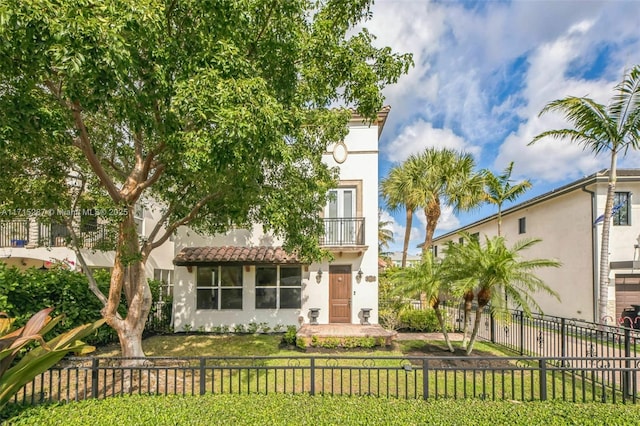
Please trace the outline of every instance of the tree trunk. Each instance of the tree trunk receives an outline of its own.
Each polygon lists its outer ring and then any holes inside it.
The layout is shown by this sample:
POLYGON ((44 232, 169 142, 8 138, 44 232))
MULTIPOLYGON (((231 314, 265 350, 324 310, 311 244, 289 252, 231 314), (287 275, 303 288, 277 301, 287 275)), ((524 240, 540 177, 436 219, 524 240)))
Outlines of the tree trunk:
MULTIPOLYGON (((103 309, 103 316, 108 324, 117 332, 123 357, 139 358, 145 356, 142 346, 142 336, 145 324, 151 308, 152 300, 151 292, 145 274, 145 260, 140 254, 138 238, 131 208, 128 216, 123 219, 119 226, 114 265, 111 277, 107 306, 103 309), (127 312, 125 318, 117 318, 117 309, 123 294, 126 300, 127 312)), ((136 363, 135 359, 130 363, 136 363)))
POLYGON ((472 304, 474 296, 473 291, 468 291, 464 296, 464 301, 463 334, 463 339, 460 346, 464 349, 466 349, 467 345, 468 329, 472 304))
POLYGON ((449 351, 453 353, 454 349, 450 341, 442 313, 439 308, 439 304, 440 303, 436 302, 433 307, 437 319, 441 328, 442 333, 446 344, 449 351))
POLYGON ((501 206, 499 203, 498 207, 497 220, 497 235, 500 236, 501 236, 502 215, 501 212, 501 206))
POLYGON ((609 241, 614 194, 617 178, 617 152, 613 150, 611 156, 611 166, 609 172, 609 177, 603 224, 601 240, 599 287, 599 293, 598 316, 597 321, 602 323, 607 315, 609 284, 609 241))
POLYGON ((402 257, 401 266, 402 268, 406 267, 407 253, 410 240, 410 236, 412 223, 413 209, 407 206, 406 211, 406 221, 404 241, 402 257))
POLYGON ((426 226, 426 233, 425 240, 424 244, 422 248, 424 254, 431 248, 433 241, 433 235, 437 226, 437 222, 441 214, 440 202, 439 199, 435 199, 435 200, 429 203, 424 209, 424 211, 427 223, 426 226))
POLYGON ((466 350, 466 355, 470 355, 473 349, 473 346, 477 337, 481 322, 482 313, 486 305, 482 305, 479 303, 477 308, 475 312, 475 317, 473 331, 466 350))

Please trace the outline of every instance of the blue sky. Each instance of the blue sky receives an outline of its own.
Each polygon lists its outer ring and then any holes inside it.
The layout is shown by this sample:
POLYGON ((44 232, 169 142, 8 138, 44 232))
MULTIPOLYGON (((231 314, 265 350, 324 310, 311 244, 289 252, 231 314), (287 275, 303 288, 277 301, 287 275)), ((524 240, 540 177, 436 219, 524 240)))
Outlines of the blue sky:
MULTIPOLYGON (((373 8, 373 19, 365 24, 377 37, 376 45, 390 46, 396 51, 413 53, 416 66, 395 85, 385 89, 386 102, 393 106, 380 141, 380 178, 384 177, 393 165, 428 147, 448 147, 472 153, 479 167, 499 172, 511 161, 515 162, 513 177, 518 180, 526 178, 532 181, 534 187, 518 201, 522 201, 609 166, 607 156, 598 158, 565 141, 542 141, 531 147, 526 146, 536 134, 546 130, 566 127, 566 122, 557 114, 537 115, 547 102, 567 96, 588 96, 606 105, 625 70, 640 62, 640 0, 601 1, 590 0, 450 1, 404 0, 377 0, 373 8)), ((474 212, 456 215, 446 208, 438 224, 437 235, 495 213, 494 207, 486 206, 474 212)), ((382 219, 390 221, 395 240, 390 250, 401 250, 405 227, 403 211, 393 213, 385 210, 382 219)), ((415 246, 424 240, 425 219, 422 212, 418 212, 412 227, 410 253, 420 252, 415 246)), ((620 167, 640 167, 640 153, 632 152, 619 162, 620 167)))

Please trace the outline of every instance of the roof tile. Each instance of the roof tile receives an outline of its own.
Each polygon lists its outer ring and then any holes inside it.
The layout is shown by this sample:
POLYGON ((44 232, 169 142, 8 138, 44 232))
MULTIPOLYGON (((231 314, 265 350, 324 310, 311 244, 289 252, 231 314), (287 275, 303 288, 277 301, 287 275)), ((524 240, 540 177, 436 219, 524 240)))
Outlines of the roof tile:
POLYGON ((297 264, 301 263, 300 259, 294 254, 289 254, 281 247, 267 247, 263 246, 253 247, 229 246, 221 246, 219 247, 187 247, 182 249, 177 255, 174 260, 174 264, 178 266, 182 266, 211 263, 260 263, 283 264, 297 264))

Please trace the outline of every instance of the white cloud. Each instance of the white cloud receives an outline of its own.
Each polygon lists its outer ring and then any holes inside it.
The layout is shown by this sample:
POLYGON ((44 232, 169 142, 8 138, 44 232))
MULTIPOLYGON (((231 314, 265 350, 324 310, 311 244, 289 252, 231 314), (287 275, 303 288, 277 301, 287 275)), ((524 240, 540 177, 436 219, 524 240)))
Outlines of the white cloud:
MULTIPOLYGON (((437 223, 436 231, 450 231, 456 229, 460 227, 460 223, 458 219, 453 212, 452 206, 444 205, 441 210, 441 215, 437 223)), ((427 222, 425 214, 423 210, 416 211, 416 216, 422 225, 425 230, 426 228, 427 222)), ((420 241, 421 244, 424 241, 420 241)))
MULTIPOLYGON (((398 252, 403 250, 404 239, 406 227, 401 224, 386 210, 381 210, 380 220, 386 222, 391 222, 387 228, 393 232, 394 241, 389 244, 389 248, 385 251, 398 252)), ((414 253, 418 243, 422 242, 423 238, 420 231, 417 227, 412 226, 410 234, 410 241, 408 249, 408 253, 414 253)), ((417 223, 414 220, 414 225, 417 223)))
POLYGON ((456 135, 449 129, 438 129, 433 127, 431 123, 418 119, 409 125, 403 128, 402 132, 390 143, 382 149, 389 161, 396 162, 401 162, 407 159, 411 154, 415 154, 421 152, 425 149, 431 147, 453 149, 470 153, 476 157, 480 155, 480 148, 467 143, 464 139, 456 135))

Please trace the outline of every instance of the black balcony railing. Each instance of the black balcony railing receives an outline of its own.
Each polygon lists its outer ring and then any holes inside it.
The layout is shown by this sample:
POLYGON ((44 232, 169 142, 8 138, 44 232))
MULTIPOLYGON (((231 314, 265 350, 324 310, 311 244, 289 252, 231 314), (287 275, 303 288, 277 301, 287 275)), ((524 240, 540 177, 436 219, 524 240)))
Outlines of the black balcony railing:
MULTIPOLYGON (((10 220, 0 221, 0 247, 23 247, 27 246, 50 247, 65 247, 71 244, 71 236, 65 225, 57 223, 44 223, 33 220, 25 219, 16 219, 10 220), (32 226, 37 228, 31 235, 37 235, 36 241, 31 240, 29 231, 32 226)), ((82 248, 98 250, 115 250, 115 233, 104 224, 96 224, 91 226, 86 226, 78 232, 79 243, 82 248)))
POLYGON ((19 220, 6 220, 0 221, 0 247, 23 247, 27 245, 29 232, 29 221, 25 219, 19 220))
POLYGON ((365 232, 365 218, 324 218, 324 234, 319 243, 324 246, 344 246, 365 245, 365 240, 364 236, 365 232))

